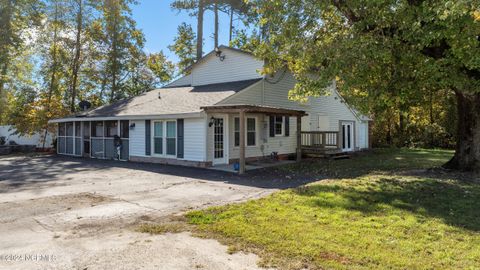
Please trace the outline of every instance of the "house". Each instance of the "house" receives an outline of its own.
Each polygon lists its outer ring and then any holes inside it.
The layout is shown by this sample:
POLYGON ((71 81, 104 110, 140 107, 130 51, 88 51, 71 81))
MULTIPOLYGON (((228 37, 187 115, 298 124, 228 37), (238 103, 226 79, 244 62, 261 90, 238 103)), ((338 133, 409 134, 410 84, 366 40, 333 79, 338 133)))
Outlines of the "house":
POLYGON ((6 144, 14 143, 20 145, 35 145, 36 148, 51 148, 53 143, 52 134, 48 133, 44 134, 43 132, 38 132, 34 134, 30 135, 27 134, 23 135, 19 134, 15 126, 9 125, 0 126, 0 141, 2 137, 6 144))
POLYGON ((153 90, 134 97, 68 117, 50 121, 58 124, 58 154, 106 159, 115 158, 117 152, 114 141, 115 134, 121 138, 120 159, 124 160, 205 167, 240 162, 240 173, 244 171, 246 161, 272 157, 283 157, 296 154, 299 160, 301 151, 310 152, 340 151, 350 152, 369 148, 369 118, 360 114, 347 105, 332 85, 329 95, 316 98, 312 97, 304 103, 288 100, 288 92, 295 86, 295 80, 291 73, 285 70, 271 76, 260 75, 264 62, 253 57, 250 53, 224 46, 208 54, 189 68, 189 74, 160 89, 153 90))

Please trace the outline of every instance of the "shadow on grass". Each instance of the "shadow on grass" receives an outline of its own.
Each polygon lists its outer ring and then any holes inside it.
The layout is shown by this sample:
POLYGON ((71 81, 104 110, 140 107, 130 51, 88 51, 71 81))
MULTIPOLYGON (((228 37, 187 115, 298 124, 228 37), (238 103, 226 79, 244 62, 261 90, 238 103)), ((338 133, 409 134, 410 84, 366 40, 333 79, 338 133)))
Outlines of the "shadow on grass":
POLYGON ((446 224, 478 232, 480 228, 480 185, 473 183, 464 183, 457 181, 441 181, 430 179, 426 179, 407 181, 402 181, 390 178, 382 178, 378 181, 364 182, 347 186, 341 185, 315 185, 294 189, 298 195, 312 197, 312 204, 317 207, 340 208, 362 212, 366 214, 381 214, 389 207, 412 212, 420 218, 430 217, 442 219, 446 224), (334 194, 341 198, 333 200, 324 194, 334 194))
POLYGON ((306 160, 303 162, 283 167, 282 170, 287 173, 291 172, 295 172, 314 177, 329 178, 347 178, 351 179, 366 175, 375 172, 391 172, 418 169, 427 169, 441 166, 449 160, 453 155, 453 151, 447 150, 404 149, 388 148, 383 149, 377 149, 367 152, 354 154, 352 158, 340 160, 314 159, 306 160))

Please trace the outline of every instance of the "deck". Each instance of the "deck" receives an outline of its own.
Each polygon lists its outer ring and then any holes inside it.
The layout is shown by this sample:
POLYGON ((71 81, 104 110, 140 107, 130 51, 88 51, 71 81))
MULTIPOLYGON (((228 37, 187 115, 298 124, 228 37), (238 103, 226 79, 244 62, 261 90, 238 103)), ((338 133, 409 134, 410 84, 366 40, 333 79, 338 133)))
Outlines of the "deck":
POLYGON ((301 131, 301 148, 302 154, 309 155, 326 157, 330 157, 344 154, 341 148, 340 141, 340 132, 334 131, 301 131))

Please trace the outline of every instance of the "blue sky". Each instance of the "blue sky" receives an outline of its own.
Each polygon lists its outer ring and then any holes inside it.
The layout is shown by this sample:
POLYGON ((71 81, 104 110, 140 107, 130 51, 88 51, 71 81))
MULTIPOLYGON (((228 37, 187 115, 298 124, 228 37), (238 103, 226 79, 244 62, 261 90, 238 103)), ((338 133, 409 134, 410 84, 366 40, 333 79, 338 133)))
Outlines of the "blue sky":
MULTIPOLYGON (((145 52, 150 53, 162 51, 172 60, 176 62, 178 59, 173 53, 169 51, 167 47, 172 44, 177 32, 177 26, 183 22, 191 24, 196 33, 196 18, 190 16, 185 12, 180 13, 170 8, 171 0, 140 0, 138 5, 132 6, 133 18, 136 20, 138 28, 143 30, 146 39, 145 52)), ((212 12, 206 11, 204 19, 204 52, 208 52, 213 49, 214 16, 212 12)), ((220 13, 220 31, 219 44, 228 45, 228 32, 229 18, 227 14, 220 13)))

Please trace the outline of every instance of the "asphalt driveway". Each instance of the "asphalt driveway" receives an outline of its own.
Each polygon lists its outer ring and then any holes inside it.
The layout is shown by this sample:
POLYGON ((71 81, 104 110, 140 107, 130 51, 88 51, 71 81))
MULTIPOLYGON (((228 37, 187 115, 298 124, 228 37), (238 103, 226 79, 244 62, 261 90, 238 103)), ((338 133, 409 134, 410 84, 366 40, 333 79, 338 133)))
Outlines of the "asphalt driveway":
POLYGON ((182 167, 48 156, 30 157, 0 157, 0 268, 11 269, 256 269, 257 256, 250 254, 227 254, 226 247, 213 240, 195 238, 188 233, 157 235, 153 236, 136 232, 133 228, 144 220, 160 220, 165 217, 180 214, 190 210, 262 197, 278 189, 298 185, 304 182, 293 182, 288 177, 260 171, 242 176, 208 170, 182 167))

